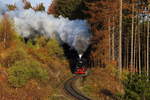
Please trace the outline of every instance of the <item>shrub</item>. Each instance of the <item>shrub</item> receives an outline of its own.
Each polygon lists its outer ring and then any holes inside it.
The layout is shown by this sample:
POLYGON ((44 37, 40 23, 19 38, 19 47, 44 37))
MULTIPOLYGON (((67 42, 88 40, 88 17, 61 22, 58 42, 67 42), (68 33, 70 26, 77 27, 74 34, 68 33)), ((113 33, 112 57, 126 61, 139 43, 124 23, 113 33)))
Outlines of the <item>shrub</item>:
POLYGON ((150 97, 150 81, 148 81, 149 77, 145 76, 147 75, 143 73, 144 74, 139 75, 138 73, 133 73, 135 74, 129 74, 127 77, 127 79, 123 81, 123 82, 125 89, 125 93, 123 97, 123 100, 145 100, 143 99, 148 100, 150 97))
POLYGON ((48 39, 46 37, 42 36, 40 37, 38 37, 36 43, 37 41, 37 44, 41 47, 45 47, 48 41, 48 39))
POLYGON ((3 63, 2 61, 3 66, 8 67, 12 66, 16 61, 20 61, 28 58, 29 57, 27 53, 24 49, 25 48, 15 48, 15 50, 13 50, 9 53, 8 57, 7 55, 6 57, 3 61, 3 63))
POLYGON ((63 57, 64 57, 64 53, 63 49, 59 44, 57 40, 53 39, 51 39, 47 44, 47 46, 46 46, 48 50, 49 56, 63 57))
POLYGON ((41 64, 36 61, 32 59, 27 59, 29 60, 24 60, 16 62, 13 66, 8 69, 8 80, 11 85, 11 86, 16 87, 21 87, 26 84, 28 80, 32 79, 36 79, 41 81, 42 82, 46 82, 44 81, 48 80, 48 74, 47 70, 43 69, 41 66, 41 64))
POLYGON ((127 100, 141 100, 140 97, 141 96, 137 93, 131 90, 127 89, 125 89, 126 94, 125 95, 124 99, 127 100))
POLYGON ((20 87, 26 84, 26 83, 29 79, 31 75, 30 76, 30 72, 28 68, 26 67, 14 66, 8 69, 9 78, 8 76, 8 79, 9 83, 14 87, 20 87))
POLYGON ((43 68, 39 66, 32 66, 32 67, 28 69, 30 69, 31 77, 36 79, 42 82, 46 82, 44 81, 48 80, 48 74, 47 70, 46 70, 43 68))

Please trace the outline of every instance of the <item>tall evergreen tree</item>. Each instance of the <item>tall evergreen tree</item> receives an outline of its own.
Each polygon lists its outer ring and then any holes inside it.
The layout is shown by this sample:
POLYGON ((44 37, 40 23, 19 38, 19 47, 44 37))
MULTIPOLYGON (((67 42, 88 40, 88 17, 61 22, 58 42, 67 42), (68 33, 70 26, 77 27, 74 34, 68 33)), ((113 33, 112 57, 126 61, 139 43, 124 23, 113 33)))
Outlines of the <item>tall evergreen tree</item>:
POLYGON ((84 1, 87 1, 85 0, 54 0, 52 4, 49 8, 48 12, 49 14, 53 14, 57 16, 58 16, 62 15, 60 16, 68 17, 70 19, 78 19, 76 18, 80 19, 83 19, 85 17, 83 12, 81 11, 83 10, 85 6, 84 5, 84 1))

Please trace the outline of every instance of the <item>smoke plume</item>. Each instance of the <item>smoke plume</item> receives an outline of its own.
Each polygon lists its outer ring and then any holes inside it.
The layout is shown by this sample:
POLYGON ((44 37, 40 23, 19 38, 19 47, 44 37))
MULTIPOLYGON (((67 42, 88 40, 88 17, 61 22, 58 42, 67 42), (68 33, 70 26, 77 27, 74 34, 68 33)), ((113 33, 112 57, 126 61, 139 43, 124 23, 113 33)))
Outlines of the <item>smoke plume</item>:
POLYGON ((14 21, 16 30, 19 34, 24 37, 29 37, 35 35, 42 35, 46 36, 50 38, 54 38, 54 37, 68 44, 72 47, 76 49, 79 53, 83 53, 85 51, 89 44, 90 36, 90 31, 88 23, 84 20, 70 20, 61 16, 57 18, 52 15, 49 15, 45 12, 35 12, 33 9, 25 10, 22 8, 20 8, 14 11, 8 11, 6 6, 0 2, 0 17, 4 12, 9 15, 12 20, 14 21))

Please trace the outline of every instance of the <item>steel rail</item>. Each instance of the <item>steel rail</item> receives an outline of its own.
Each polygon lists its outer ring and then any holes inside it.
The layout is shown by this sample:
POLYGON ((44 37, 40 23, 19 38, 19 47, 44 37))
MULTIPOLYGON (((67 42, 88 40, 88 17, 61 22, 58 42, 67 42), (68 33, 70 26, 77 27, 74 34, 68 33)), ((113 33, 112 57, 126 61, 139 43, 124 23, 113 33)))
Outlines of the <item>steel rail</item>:
POLYGON ((64 85, 64 89, 67 93, 73 97, 78 100, 92 100, 82 94, 76 90, 74 85, 76 80, 79 78, 76 76, 73 77, 65 82, 64 85))

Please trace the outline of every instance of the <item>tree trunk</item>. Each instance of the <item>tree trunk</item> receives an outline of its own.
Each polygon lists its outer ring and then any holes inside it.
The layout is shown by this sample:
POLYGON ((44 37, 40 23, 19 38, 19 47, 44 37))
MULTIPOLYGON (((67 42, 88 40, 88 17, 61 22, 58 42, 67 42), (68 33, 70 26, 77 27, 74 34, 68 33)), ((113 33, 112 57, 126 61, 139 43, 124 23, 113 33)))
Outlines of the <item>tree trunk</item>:
POLYGON ((135 32, 134 45, 134 57, 133 61, 134 59, 133 64, 135 68, 135 71, 137 71, 136 68, 137 70, 136 63, 136 51, 137 39, 136 40, 137 36, 136 37, 137 33, 136 35, 137 30, 137 25, 135 29, 136 32, 135 32))
POLYGON ((139 57, 139 62, 138 60, 139 64, 139 74, 141 74, 141 45, 140 41, 141 43, 140 36, 140 30, 139 33, 139 38, 138 36, 139 40, 139 45, 138 46, 139 52, 138 57, 139 55, 138 59, 139 57))
POLYGON ((113 18, 113 22, 112 35, 112 59, 114 62, 115 58, 115 43, 114 45, 115 41, 115 35, 114 37, 115 33, 115 25, 114 16, 113 18))
POLYGON ((138 62, 137 64, 138 58, 137 60, 138 54, 137 56, 138 52, 137 48, 138 46, 138 16, 136 14, 136 21, 135 30, 135 34, 134 47, 134 64, 133 64, 135 67, 135 71, 138 72, 138 62))
POLYGON ((119 73, 121 77, 122 69, 122 0, 120 0, 120 15, 119 28, 119 60, 118 58, 119 71, 121 73, 119 73))
POLYGON ((131 32, 132 30, 131 35, 131 57, 130 61, 131 65, 131 73, 133 70, 133 60, 134 50, 133 52, 134 48, 134 4, 132 4, 132 28, 131 32))
POLYGON ((147 31, 147 76, 149 76, 149 20, 148 18, 147 31))
POLYGON ((120 0, 120 15, 119 28, 119 61, 118 59, 119 71, 121 73, 119 73, 121 77, 122 71, 122 0, 120 0))
POLYGON ((129 59, 129 44, 127 39, 127 45, 126 49, 127 47, 126 52, 126 65, 128 71, 129 69, 129 61, 128 63, 129 59))
POLYGON ((6 25, 6 19, 2 19, 5 20, 3 22, 4 28, 4 32, 3 30, 4 34, 3 42, 4 44, 4 48, 6 48, 6 41, 7 35, 6 28, 7 30, 6 25))
POLYGON ((141 29, 139 20, 140 20, 138 16, 138 24, 137 28, 138 40, 138 70, 140 75, 141 73, 141 36, 140 38, 141 34, 140 36, 141 32, 141 29))
POLYGON ((111 47, 112 49, 111 44, 111 28, 110 23, 110 19, 109 17, 108 24, 109 36, 109 62, 110 62, 112 57, 111 54, 111 47))

